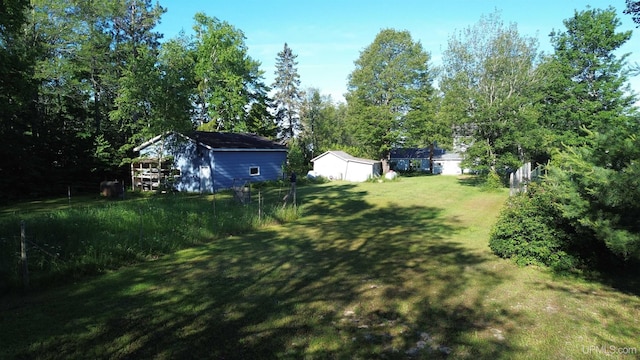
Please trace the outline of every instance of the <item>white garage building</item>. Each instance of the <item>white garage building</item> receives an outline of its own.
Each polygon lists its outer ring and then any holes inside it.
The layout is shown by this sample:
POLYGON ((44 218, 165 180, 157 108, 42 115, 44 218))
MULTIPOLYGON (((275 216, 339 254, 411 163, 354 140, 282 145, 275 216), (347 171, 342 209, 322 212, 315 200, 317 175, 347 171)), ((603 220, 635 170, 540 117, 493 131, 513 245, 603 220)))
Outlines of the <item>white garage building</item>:
POLYGON ((381 162, 373 160, 355 157, 343 151, 328 151, 310 160, 313 164, 313 171, 318 175, 333 180, 343 180, 355 182, 363 182, 370 178, 381 175, 382 170, 381 162))
POLYGON ((456 152, 450 153, 445 152, 437 156, 434 156, 433 160, 434 164, 434 174, 451 175, 459 175, 463 174, 464 169, 462 169, 461 164, 463 159, 461 154, 456 152))

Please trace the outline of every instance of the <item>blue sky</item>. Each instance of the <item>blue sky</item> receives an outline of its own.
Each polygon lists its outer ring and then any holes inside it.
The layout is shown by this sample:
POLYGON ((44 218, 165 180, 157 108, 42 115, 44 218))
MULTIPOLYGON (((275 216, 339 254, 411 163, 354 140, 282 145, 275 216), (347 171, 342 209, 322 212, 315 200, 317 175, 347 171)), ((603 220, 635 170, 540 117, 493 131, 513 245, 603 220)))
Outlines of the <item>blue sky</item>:
MULTIPOLYGON (((173 38, 182 30, 191 34, 195 12, 201 12, 229 23, 245 34, 249 55, 262 63, 261 69, 265 72, 265 81, 269 86, 273 82, 277 52, 282 51, 285 41, 297 56, 299 74, 302 88, 314 87, 338 101, 343 101, 343 95, 346 91, 347 77, 354 69, 354 62, 364 48, 371 44, 381 29, 390 28, 409 31, 415 41, 419 41, 425 50, 431 54, 432 65, 439 66, 442 62, 441 55, 451 35, 476 23, 483 16, 498 10, 504 23, 516 22, 520 34, 537 37, 542 51, 552 52, 548 35, 553 29, 565 31, 563 20, 572 16, 575 10, 584 10, 589 6, 603 9, 613 5, 623 25, 618 30, 635 30, 631 39, 619 53, 631 53, 628 62, 640 64, 640 29, 636 29, 630 17, 622 13, 625 7, 625 0, 540 0, 536 1, 506 0, 397 0, 393 1, 369 0, 328 0, 320 1, 306 0, 159 0, 160 5, 167 9, 156 30, 164 34, 165 39, 173 38)), ((640 78, 630 81, 635 92, 640 92, 640 78)))

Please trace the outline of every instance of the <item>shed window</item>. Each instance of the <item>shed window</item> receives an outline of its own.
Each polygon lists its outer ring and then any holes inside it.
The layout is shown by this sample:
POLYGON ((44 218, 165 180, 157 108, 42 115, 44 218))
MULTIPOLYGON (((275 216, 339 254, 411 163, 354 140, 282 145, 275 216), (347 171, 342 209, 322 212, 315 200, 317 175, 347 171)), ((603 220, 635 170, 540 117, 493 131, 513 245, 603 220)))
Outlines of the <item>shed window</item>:
POLYGON ((254 167, 250 167, 250 175, 252 176, 256 176, 260 175, 260 167, 256 166, 252 166, 254 167))

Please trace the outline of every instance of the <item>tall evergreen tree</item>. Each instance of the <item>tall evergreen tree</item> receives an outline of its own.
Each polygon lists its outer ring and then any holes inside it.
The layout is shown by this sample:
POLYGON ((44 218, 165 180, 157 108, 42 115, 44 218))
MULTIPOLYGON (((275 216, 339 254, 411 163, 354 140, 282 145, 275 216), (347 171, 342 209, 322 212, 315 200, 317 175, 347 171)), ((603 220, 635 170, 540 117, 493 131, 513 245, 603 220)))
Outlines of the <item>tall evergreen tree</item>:
POLYGON ((548 130, 552 148, 561 149, 563 145, 576 146, 584 145, 593 139, 583 129, 601 132, 626 120, 625 111, 635 102, 628 89, 627 76, 624 70, 626 55, 618 57, 614 54, 631 36, 631 31, 617 32, 616 28, 621 24, 613 7, 606 10, 592 9, 574 13, 574 16, 564 21, 567 31, 553 31, 550 36, 555 52, 541 67, 545 74, 545 82, 541 83, 542 103, 544 109, 541 113, 542 126, 548 130))
POLYGON ((296 60, 297 56, 292 51, 286 42, 282 51, 277 54, 276 63, 275 79, 272 86, 275 91, 274 98, 275 104, 275 115, 279 128, 279 135, 280 139, 287 141, 296 137, 302 129, 300 121, 300 108, 303 94, 300 88, 300 80, 297 68, 298 64, 296 60))
MULTIPOLYGON (((550 62, 556 72, 555 81, 549 83, 550 88, 545 103, 546 125, 553 129, 557 143, 547 179, 563 217, 573 226, 573 230, 577 235, 574 246, 584 253, 593 254, 594 249, 603 247, 621 260, 640 259, 640 221, 636 215, 640 210, 638 203, 640 192, 637 181, 640 170, 640 155, 637 144, 637 135, 640 128, 639 114, 633 107, 634 97, 627 92, 628 84, 625 72, 625 55, 619 58, 614 54, 631 36, 631 31, 617 32, 620 22, 613 8, 575 11, 574 16, 564 21, 567 31, 551 33, 552 41, 555 47, 555 52, 550 62)), ((600 260, 606 259, 607 253, 592 255, 600 260)))

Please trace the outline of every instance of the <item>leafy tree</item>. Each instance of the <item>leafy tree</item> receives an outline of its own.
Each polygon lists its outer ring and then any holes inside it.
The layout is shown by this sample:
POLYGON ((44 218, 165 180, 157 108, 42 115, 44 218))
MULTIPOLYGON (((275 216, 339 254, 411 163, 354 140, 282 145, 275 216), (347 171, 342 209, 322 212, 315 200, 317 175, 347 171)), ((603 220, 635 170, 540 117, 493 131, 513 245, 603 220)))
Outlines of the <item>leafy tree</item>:
POLYGON ((278 131, 277 124, 275 118, 269 110, 272 100, 266 95, 262 95, 252 102, 249 109, 247 120, 247 131, 273 140, 277 139, 278 131))
POLYGON ((290 139, 287 144, 288 148, 287 163, 284 170, 288 174, 293 172, 299 175, 306 175, 311 168, 308 156, 307 144, 301 141, 302 139, 299 137, 290 139))
POLYGON ((34 60, 31 54, 29 44, 23 35, 23 29, 28 20, 25 16, 26 11, 29 7, 29 1, 23 0, 0 1, 0 80, 0 125, 0 156, 3 160, 0 166, 0 186, 3 190, 0 194, 1 201, 13 194, 25 192, 26 179, 30 179, 29 169, 25 166, 31 159, 33 142, 29 133, 28 125, 24 120, 33 116, 33 94, 36 87, 32 79, 34 60))
POLYGON ((319 89, 313 88, 309 88, 305 92, 301 108, 301 121, 303 130, 301 134, 302 142, 306 143, 307 158, 310 159, 328 150, 344 150, 352 154, 365 155, 360 153, 361 150, 354 151, 355 144, 352 138, 345 119, 347 111, 345 103, 334 103, 330 95, 321 95, 319 89))
MULTIPOLYGON (((148 103, 147 125, 139 129, 134 136, 131 144, 137 144, 158 134, 162 135, 170 131, 187 132, 195 128, 192 119, 196 85, 194 69, 195 61, 195 53, 189 46, 189 39, 181 33, 177 38, 167 41, 162 45, 155 64, 150 67, 152 71, 147 79, 150 93, 147 95, 148 103)), ((157 161, 162 162, 161 156, 157 161)), ((125 163, 131 159, 124 159, 125 163)))
POLYGON ((30 64, 24 56, 26 52, 26 44, 20 35, 23 25, 26 23, 25 12, 29 5, 29 1, 5 1, 0 4, 0 75, 3 80, 0 84, 0 118, 3 131, 10 131, 13 124, 21 111, 21 107, 29 100, 19 98, 25 94, 21 85, 29 81, 29 76, 30 64))
POLYGON ((301 130, 300 116, 299 112, 303 94, 299 88, 300 84, 299 75, 297 71, 297 57, 288 46, 286 42, 282 51, 277 54, 276 63, 275 79, 272 86, 275 91, 274 97, 275 103, 275 115, 279 128, 279 137, 286 141, 295 138, 301 130))
POLYGON ((151 8, 150 1, 131 0, 127 1, 79 2, 71 3, 53 0, 33 0, 34 9, 31 13, 29 32, 38 51, 36 71, 33 78, 40 84, 39 93, 38 135, 40 144, 45 148, 54 148, 55 152, 47 151, 41 158, 46 162, 41 166, 52 167, 73 177, 87 177, 83 170, 94 169, 98 176, 121 177, 117 174, 122 159, 126 157, 140 130, 143 118, 147 125, 150 120, 146 117, 151 89, 155 83, 153 79, 159 35, 150 30, 164 10, 158 6, 151 8))
POLYGON ((262 71, 254 73, 260 77, 255 78, 254 86, 251 89, 248 107, 249 108, 246 121, 247 123, 247 131, 259 135, 275 140, 278 134, 278 128, 276 120, 270 111, 273 103, 273 99, 269 97, 268 93, 271 89, 262 82, 262 71))
POLYGON ((423 49, 421 43, 413 41, 409 32, 385 29, 378 34, 373 43, 363 50, 355 62, 356 68, 349 76, 347 97, 348 111, 354 137, 364 149, 368 156, 382 159, 384 172, 389 170, 388 158, 392 147, 401 145, 410 134, 405 123, 411 115, 423 111, 425 107, 418 107, 416 98, 426 98, 432 91, 432 78, 429 67, 429 56, 423 49))
POLYGON ((151 109, 151 117, 154 121, 149 128, 150 134, 158 134, 170 131, 186 132, 194 128, 193 118, 194 114, 193 103, 196 97, 196 77, 194 69, 196 61, 196 54, 190 46, 190 39, 183 34, 162 44, 156 66, 159 73, 159 83, 156 92, 153 96, 153 105, 151 109))
POLYGON ((195 16, 195 40, 196 62, 195 69, 199 95, 199 104, 202 108, 200 123, 203 130, 247 131, 247 114, 246 107, 266 95, 266 87, 262 82, 262 72, 259 68, 260 63, 248 56, 244 33, 226 22, 210 17, 198 12, 195 16))
POLYGON ((448 117, 442 116, 438 110, 441 100, 429 87, 424 95, 413 97, 411 106, 414 110, 407 115, 405 122, 405 126, 407 130, 407 135, 405 145, 409 147, 429 147, 429 172, 433 173, 434 165, 435 146, 443 148, 453 148, 453 142, 452 125, 448 117))
MULTIPOLYGON (((92 165, 93 160, 90 149, 93 144, 91 126, 91 114, 87 105, 90 97, 81 79, 81 71, 76 60, 79 50, 83 44, 83 40, 78 34, 83 24, 80 20, 78 7, 58 1, 48 0, 34 0, 27 17, 29 23, 22 32, 23 38, 30 46, 25 52, 34 62, 33 71, 30 75, 30 82, 36 86, 32 96, 34 111, 22 120, 29 129, 28 134, 35 147, 29 149, 33 160, 27 162, 34 175, 29 177, 32 182, 30 187, 44 193, 55 191, 60 192, 71 180, 87 178, 88 173, 86 169, 92 165)), ((25 139, 24 147, 30 141, 25 139)))
POLYGON ((125 176, 128 167, 121 166, 132 154, 132 149, 139 137, 138 131, 149 121, 142 108, 148 102, 149 77, 156 74, 150 70, 148 65, 152 59, 139 57, 140 53, 145 55, 156 54, 160 35, 151 30, 164 10, 158 7, 152 8, 150 2, 130 0, 110 0, 101 2, 77 2, 72 10, 77 22, 72 36, 78 39, 80 45, 71 60, 75 69, 75 76, 83 87, 81 91, 89 96, 86 106, 91 114, 89 120, 94 123, 88 135, 93 142, 92 154, 93 162, 91 170, 104 179, 125 176), (139 84, 135 77, 141 77, 139 84))
POLYGON ((315 154, 319 154, 325 151, 332 150, 343 150, 351 154, 359 156, 366 155, 353 150, 357 145, 349 128, 347 117, 347 104, 340 102, 335 104, 329 95, 323 99, 323 106, 321 110, 320 123, 319 121, 314 130, 318 144, 318 148, 315 154))
POLYGON ((114 103, 115 107, 109 115, 112 120, 119 136, 118 143, 122 144, 118 158, 125 159, 131 154, 130 150, 148 136, 147 129, 153 129, 152 123, 156 120, 153 115, 153 110, 156 105, 153 98, 158 92, 160 74, 156 66, 162 34, 152 31, 160 17, 166 10, 158 4, 152 6, 151 0, 127 0, 114 10, 112 19, 113 23, 112 33, 115 50, 114 55, 119 70, 118 86, 114 103))
POLYGON ((442 108, 443 116, 454 124, 456 136, 462 137, 468 145, 464 161, 465 165, 487 173, 517 168, 524 162, 529 160, 538 147, 538 142, 536 134, 538 114, 534 105, 535 94, 532 85, 538 81, 535 66, 538 55, 536 39, 519 35, 516 24, 505 26, 496 12, 488 16, 483 16, 478 23, 450 37, 445 55, 441 88, 444 94, 442 108))
POLYGON ((301 136, 301 140, 305 145, 305 153, 307 160, 311 160, 313 158, 313 154, 318 152, 319 144, 319 128, 321 121, 323 102, 319 90, 311 88, 306 91, 301 106, 301 114, 300 118, 303 130, 301 136))
MULTIPOLYGON (((115 98, 118 90, 119 66, 113 54, 112 21, 114 4, 111 0, 103 2, 76 2, 74 7, 62 7, 61 11, 56 12, 57 16, 69 26, 66 32, 69 40, 65 40, 74 50, 68 54, 69 65, 65 74, 66 82, 74 85, 75 90, 86 97, 81 103, 83 108, 87 110, 86 125, 88 130, 78 135, 94 140, 94 144, 106 141, 105 136, 112 141, 114 146, 107 146, 111 150, 107 153, 100 153, 100 157, 95 157, 95 167, 116 165, 117 159, 116 150, 122 145, 114 143, 115 139, 111 134, 118 132, 111 124, 109 120, 109 112, 113 110, 115 98)), ((43 16, 50 16, 51 12, 44 8, 43 16)), ((60 60, 66 60, 66 56, 56 57, 60 60)))

